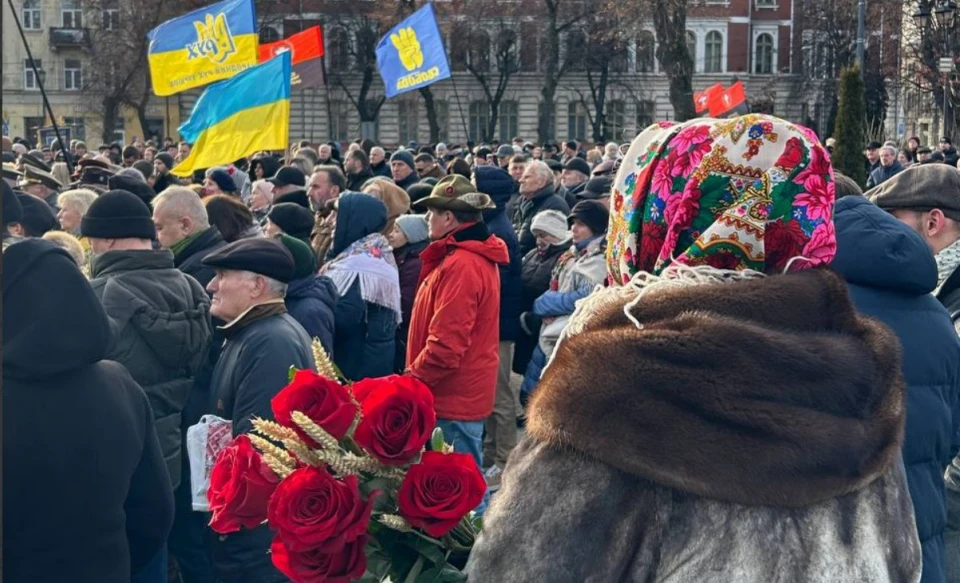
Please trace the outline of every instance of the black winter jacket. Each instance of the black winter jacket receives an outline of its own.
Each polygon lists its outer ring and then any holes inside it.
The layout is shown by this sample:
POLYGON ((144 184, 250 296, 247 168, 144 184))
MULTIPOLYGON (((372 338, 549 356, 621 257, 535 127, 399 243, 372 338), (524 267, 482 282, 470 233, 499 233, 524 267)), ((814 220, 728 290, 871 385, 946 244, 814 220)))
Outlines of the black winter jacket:
POLYGON ((544 210, 557 210, 569 216, 570 207, 562 197, 554 193, 554 184, 549 184, 528 200, 523 198, 519 199, 513 215, 513 226, 518 238, 520 255, 524 256, 536 247, 536 240, 531 230, 532 219, 536 214, 544 210))
POLYGON ((174 519, 172 490, 146 395, 122 365, 104 359, 110 350, 111 324, 89 284, 68 254, 48 241, 29 239, 10 247, 3 255, 3 572, 4 580, 13 583, 128 583, 163 547, 174 519))
POLYGON ((211 341, 210 299, 197 281, 175 268, 172 252, 163 251, 110 251, 94 259, 91 269, 93 289, 107 313, 113 333, 113 342, 108 357, 123 364, 146 393, 151 402, 158 434, 174 488, 180 484, 181 419, 195 376, 203 364, 211 341))

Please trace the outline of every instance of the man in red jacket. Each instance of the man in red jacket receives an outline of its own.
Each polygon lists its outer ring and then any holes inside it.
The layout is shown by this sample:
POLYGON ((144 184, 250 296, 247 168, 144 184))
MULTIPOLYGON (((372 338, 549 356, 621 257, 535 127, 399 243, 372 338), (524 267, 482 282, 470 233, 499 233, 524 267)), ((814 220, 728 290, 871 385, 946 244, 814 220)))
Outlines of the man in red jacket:
POLYGON ((418 291, 411 318, 407 352, 408 372, 426 384, 433 391, 438 424, 444 431, 445 440, 459 452, 471 454, 481 468, 483 422, 493 411, 499 361, 499 322, 500 285, 498 265, 510 262, 505 242, 489 233, 482 217, 482 210, 496 207, 488 195, 480 193, 465 177, 451 174, 436 184, 430 196, 415 204, 428 209, 427 218, 431 243, 420 255, 422 266, 418 291))

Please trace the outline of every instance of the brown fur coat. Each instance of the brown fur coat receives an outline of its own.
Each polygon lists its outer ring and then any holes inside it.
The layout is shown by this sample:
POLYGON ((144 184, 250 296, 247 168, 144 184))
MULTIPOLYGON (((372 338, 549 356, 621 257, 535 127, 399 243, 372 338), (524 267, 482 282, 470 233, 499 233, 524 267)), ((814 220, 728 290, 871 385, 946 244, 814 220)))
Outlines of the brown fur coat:
POLYGON ((631 312, 643 326, 640 330, 624 315, 624 306, 637 292, 623 288, 595 293, 572 322, 531 404, 527 436, 511 458, 470 561, 470 581, 566 581, 909 582, 920 580, 920 552, 900 455, 904 416, 899 350, 895 336, 881 325, 856 315, 841 279, 826 270, 716 286, 707 285, 650 292, 631 312))

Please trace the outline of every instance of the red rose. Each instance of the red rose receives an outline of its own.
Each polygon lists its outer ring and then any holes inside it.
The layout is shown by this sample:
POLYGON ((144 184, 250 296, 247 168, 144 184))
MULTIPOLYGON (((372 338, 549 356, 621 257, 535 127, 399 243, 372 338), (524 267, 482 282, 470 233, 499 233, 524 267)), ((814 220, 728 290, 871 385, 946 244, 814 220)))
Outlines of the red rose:
POLYGON ((347 388, 332 380, 323 377, 309 370, 298 370, 292 381, 272 399, 271 405, 275 418, 280 424, 294 429, 306 443, 319 446, 298 426, 291 419, 292 412, 299 410, 339 441, 347 434, 358 412, 357 405, 353 401, 347 388))
POLYGON ((413 377, 393 375, 388 377, 363 380, 352 385, 355 396, 360 401, 362 416, 353 438, 367 452, 386 465, 402 465, 414 458, 428 441, 436 424, 433 395, 427 386, 413 377))
POLYGON ((323 469, 307 466, 295 470, 280 483, 270 500, 267 515, 270 525, 290 551, 299 552, 315 551, 320 552, 338 552, 348 543, 365 533, 378 491, 371 494, 365 503, 361 497, 356 476, 347 476, 341 482, 323 469))
POLYGON ((355 540, 348 543, 338 552, 324 552, 314 549, 302 553, 292 552, 287 548, 279 537, 275 538, 271 546, 271 555, 272 561, 279 571, 296 583, 348 583, 362 577, 366 569, 366 558, 364 550, 369 538, 365 533, 355 540))
POLYGON ((767 225, 764 236, 765 263, 767 267, 784 268, 789 260, 801 254, 807 238, 799 222, 792 220, 785 222, 781 218, 767 225))
POLYGON ((445 454, 431 451, 423 453, 420 463, 412 465, 398 491, 398 502, 400 513, 411 525, 421 528, 432 537, 440 537, 452 530, 462 518, 481 503, 486 490, 486 483, 472 456, 458 453, 445 454))
POLYGON ((257 527, 266 519, 268 502, 280 480, 264 462, 246 435, 240 435, 221 451, 212 470, 210 484, 207 493, 210 509, 213 514, 210 526, 214 531, 223 534, 239 531, 241 527, 252 529, 257 527))

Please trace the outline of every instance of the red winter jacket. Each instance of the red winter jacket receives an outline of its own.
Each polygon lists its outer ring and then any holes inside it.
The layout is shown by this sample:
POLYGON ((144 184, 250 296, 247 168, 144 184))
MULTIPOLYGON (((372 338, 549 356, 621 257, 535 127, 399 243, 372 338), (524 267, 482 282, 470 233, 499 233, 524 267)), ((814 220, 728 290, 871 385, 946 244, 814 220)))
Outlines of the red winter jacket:
POLYGON ((476 421, 486 419, 493 411, 498 369, 500 285, 498 265, 510 262, 504 241, 490 235, 484 223, 469 223, 439 241, 432 242, 420 255, 422 266, 419 285, 411 319, 407 353, 408 371, 433 390, 437 418, 459 421, 476 421))

